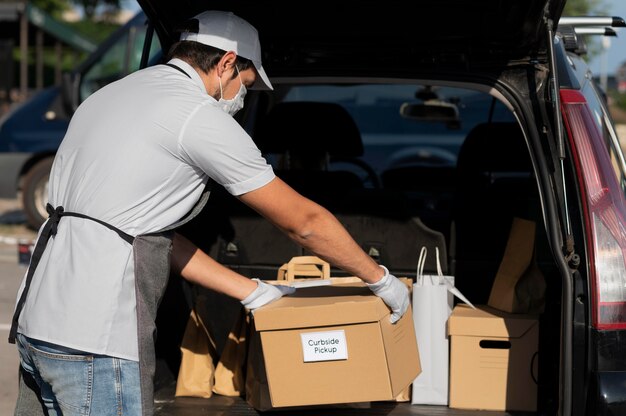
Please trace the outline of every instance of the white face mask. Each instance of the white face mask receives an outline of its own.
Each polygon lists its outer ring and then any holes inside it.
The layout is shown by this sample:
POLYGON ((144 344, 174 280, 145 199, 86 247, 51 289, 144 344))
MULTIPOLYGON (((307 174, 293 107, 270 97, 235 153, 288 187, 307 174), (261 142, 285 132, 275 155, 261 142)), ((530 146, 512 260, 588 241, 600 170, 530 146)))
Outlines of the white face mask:
POLYGON ((236 95, 231 99, 228 100, 223 98, 223 91, 222 87, 221 78, 219 78, 220 92, 221 97, 218 101, 218 103, 225 112, 232 116, 233 116, 240 110, 244 107, 244 100, 247 90, 245 86, 242 82, 237 66, 235 66, 239 77, 240 83, 240 88, 236 95))

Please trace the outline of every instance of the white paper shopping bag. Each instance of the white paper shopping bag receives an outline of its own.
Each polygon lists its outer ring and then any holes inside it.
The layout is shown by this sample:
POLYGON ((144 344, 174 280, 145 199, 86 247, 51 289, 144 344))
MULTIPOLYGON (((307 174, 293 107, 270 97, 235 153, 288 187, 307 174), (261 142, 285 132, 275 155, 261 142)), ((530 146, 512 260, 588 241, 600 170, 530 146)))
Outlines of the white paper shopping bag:
POLYGON ((447 321, 452 311, 454 294, 469 305, 474 307, 454 286, 454 276, 442 275, 438 249, 436 247, 437 269, 437 275, 424 275, 423 269, 426 258, 427 250, 423 247, 420 253, 417 269, 417 278, 412 291, 412 305, 414 322, 420 356, 422 371, 412 384, 412 404, 448 405, 449 351, 449 340, 447 334, 447 321))

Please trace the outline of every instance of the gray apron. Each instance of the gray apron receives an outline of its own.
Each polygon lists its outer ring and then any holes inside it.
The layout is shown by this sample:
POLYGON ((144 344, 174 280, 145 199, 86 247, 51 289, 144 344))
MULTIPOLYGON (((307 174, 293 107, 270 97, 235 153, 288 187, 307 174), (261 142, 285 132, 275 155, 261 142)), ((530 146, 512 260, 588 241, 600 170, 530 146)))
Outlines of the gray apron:
POLYGON ((199 214, 208 200, 210 193, 209 186, 204 193, 194 208, 186 217, 174 224, 158 232, 135 237, 133 244, 138 338, 139 361, 142 403, 142 416, 153 416, 154 396, 154 378, 156 365, 155 358, 155 345, 157 333, 155 324, 158 307, 166 289, 170 273, 170 255, 172 246, 173 230, 185 224, 199 214))
MULTIPOLYGON (((196 217, 207 203, 210 193, 210 187, 208 184, 205 191, 192 210, 181 220, 157 232, 140 235, 133 237, 107 223, 79 213, 67 212, 61 207, 54 208, 48 203, 47 209, 50 216, 41 233, 33 252, 24 288, 16 307, 9 336, 9 343, 15 343, 19 316, 25 302, 34 272, 50 237, 56 234, 59 221, 63 217, 72 216, 92 220, 116 232, 123 239, 133 246, 133 253, 136 299, 137 327, 142 410, 142 416, 152 416, 154 412, 154 379, 156 364, 155 356, 156 328, 155 323, 159 304, 167 286, 170 273, 170 258, 174 230, 196 217)), ((29 376, 20 370, 20 392, 20 398, 15 415, 29 415, 42 414, 43 409, 33 386, 23 379, 29 376)))

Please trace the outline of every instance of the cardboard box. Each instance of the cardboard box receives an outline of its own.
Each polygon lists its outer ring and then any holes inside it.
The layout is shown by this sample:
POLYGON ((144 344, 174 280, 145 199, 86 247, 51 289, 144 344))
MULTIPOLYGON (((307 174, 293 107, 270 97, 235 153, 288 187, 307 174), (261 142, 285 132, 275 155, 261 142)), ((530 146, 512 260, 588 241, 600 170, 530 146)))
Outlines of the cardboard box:
POLYGON ((536 411, 537 387, 533 378, 537 377, 538 325, 537 315, 509 314, 487 306, 479 305, 476 310, 462 304, 455 307, 448 321, 451 344, 450 375, 450 407, 467 409, 536 411))
POLYGON ((506 248, 493 283, 487 304, 492 307, 510 313, 542 313, 544 308, 546 286, 545 279, 534 258, 534 252, 536 228, 536 222, 515 217, 513 220, 506 248))
POLYGON ((411 384, 420 371, 419 357, 411 309, 393 326, 389 321, 390 312, 386 305, 365 286, 358 284, 324 286, 299 289, 295 294, 281 299, 255 311, 250 339, 246 387, 246 401, 256 409, 261 411, 279 408, 392 400, 411 384))

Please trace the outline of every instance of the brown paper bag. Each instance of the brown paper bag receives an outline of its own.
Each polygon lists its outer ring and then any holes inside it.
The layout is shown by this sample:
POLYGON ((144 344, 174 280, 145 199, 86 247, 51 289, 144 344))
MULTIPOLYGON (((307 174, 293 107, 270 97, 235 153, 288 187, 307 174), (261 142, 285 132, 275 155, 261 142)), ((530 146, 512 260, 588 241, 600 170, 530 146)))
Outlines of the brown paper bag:
POLYGON ((262 411, 273 409, 272 407, 262 349, 260 335, 253 329, 255 324, 251 323, 252 331, 250 332, 249 343, 248 357, 246 365, 246 373, 245 398, 247 403, 257 410, 262 411))
POLYGON ((545 291, 546 287, 544 278, 534 260, 535 222, 519 218, 514 218, 504 255, 493 284, 488 302, 489 306, 510 313, 542 313, 545 301, 545 291))
POLYGON ((177 380, 175 396, 189 396, 207 398, 211 397, 213 389, 215 368, 214 361, 216 356, 215 345, 206 327, 195 310, 192 310, 184 333, 181 348, 181 363, 177 380))
POLYGON ((396 396, 395 401, 398 402, 407 402, 411 401, 411 397, 412 385, 409 385, 402 391, 396 396))
POLYGON ((219 361, 215 370, 215 379, 213 387, 213 392, 217 394, 228 396, 243 396, 245 392, 245 371, 247 348, 247 335, 249 322, 249 318, 244 308, 241 308, 239 316, 230 332, 219 361))

